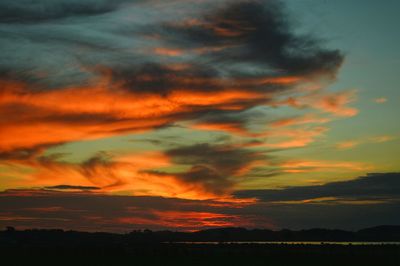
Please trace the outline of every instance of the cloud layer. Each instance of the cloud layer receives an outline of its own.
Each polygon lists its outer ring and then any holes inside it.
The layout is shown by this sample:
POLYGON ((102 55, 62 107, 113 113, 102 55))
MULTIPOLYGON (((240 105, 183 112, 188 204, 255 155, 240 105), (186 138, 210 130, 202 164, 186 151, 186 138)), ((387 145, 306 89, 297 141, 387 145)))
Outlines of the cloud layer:
MULTIPOLYGON (((272 1, 265 5, 256 1, 236 2, 225 4, 216 8, 201 9, 197 18, 187 21, 184 15, 180 20, 173 18, 169 21, 134 21, 126 30, 131 31, 130 35, 121 32, 127 22, 119 7, 122 2, 130 2, 126 7, 134 13, 142 9, 151 11, 150 6, 133 1, 101 2, 82 1, 66 4, 64 0, 25 5, 7 1, 2 3, 15 20, 29 22, 34 24, 17 23, 6 19, 0 24, 3 34, 2 44, 4 52, 0 60, 0 67, 3 71, 1 108, 4 115, 1 125, 5 130, 0 147, 6 150, 32 147, 45 144, 55 144, 151 129, 186 120, 201 119, 205 114, 214 113, 214 125, 224 127, 228 121, 223 121, 227 114, 262 106, 284 105, 283 93, 294 92, 299 84, 306 82, 315 82, 324 77, 334 77, 343 59, 339 51, 322 48, 313 38, 293 34, 280 5, 272 1), (55 22, 47 16, 53 16, 60 20, 55 22), (131 47, 126 46, 130 39, 131 47)), ((325 105, 324 97, 313 91, 312 101, 308 106, 340 114, 347 111, 336 111, 348 102, 345 94, 337 101, 332 97, 325 105)), ((235 123, 235 116, 230 116, 229 123, 235 123)))
POLYGON ((39 190, 10 190, 0 193, 0 226, 14 225, 18 228, 59 228, 94 231, 98 230, 124 232, 136 229, 147 228, 151 229, 196 230, 221 226, 238 226, 254 228, 290 228, 301 229, 319 227, 349 229, 353 230, 378 224, 395 224, 400 222, 399 185, 399 173, 388 173, 386 174, 372 174, 361 177, 355 180, 318 186, 299 188, 289 188, 278 191, 271 190, 238 192, 240 196, 256 196, 261 200, 257 202, 224 202, 213 200, 190 200, 144 196, 140 197, 103 195, 99 193, 78 191, 88 188, 67 188, 79 190, 66 192, 67 187, 61 186, 39 190), (304 200, 317 197, 325 197, 319 200, 304 200))
MULTIPOLYGON (((207 208, 202 211, 163 208, 162 199, 157 198, 157 207, 124 209, 112 220, 113 211, 109 209, 109 225, 121 229, 123 224, 153 225, 149 222, 154 219, 167 228, 179 224, 186 229, 208 226, 250 225, 269 220, 254 213, 234 213, 235 206, 265 199, 276 193, 276 201, 302 199, 284 198, 292 189, 281 191, 238 191, 243 183, 258 177, 266 178, 284 173, 326 170, 336 167, 354 171, 366 168, 354 162, 297 161, 274 158, 276 151, 306 147, 324 136, 332 120, 356 115, 358 110, 348 105, 356 99, 356 90, 332 91, 327 88, 335 79, 344 60, 343 52, 329 48, 315 36, 297 34, 282 3, 278 1, 162 1, 155 0, 81 1, 17 1, 5 0, 0 3, 0 128, 0 166, 3 189, 22 188, 26 191, 4 192, 3 199, 8 199, 15 192, 17 201, 25 199, 22 193, 30 194, 31 188, 41 188, 45 190, 32 190, 32 198, 56 198, 65 194, 67 201, 100 199, 109 204, 161 197, 170 202, 176 201, 179 206, 197 200, 206 201, 207 208), (53 149, 73 143, 138 135, 153 135, 170 128, 178 142, 171 145, 161 138, 153 141, 153 146, 126 151, 100 150, 80 162, 65 160, 65 154, 52 153, 53 149), (208 207, 228 203, 227 212, 208 207), (110 196, 116 193, 135 197, 131 198, 110 196), (188 131, 188 142, 180 141, 188 131), (183 225, 185 219, 193 220, 192 224, 183 225)), ((62 201, 55 206, 31 206, 51 214, 62 210, 60 223, 80 216, 62 201)), ((10 211, 1 216, 4 221, 14 220, 22 223, 27 216, 32 224, 40 218, 10 211)), ((98 223, 103 218, 95 211, 86 216, 98 223)), ((336 197, 319 192, 314 197, 336 197)), ((298 188, 301 194, 307 194, 306 188, 298 188)), ((69 154, 82 152, 72 149, 69 154)))
POLYGON ((322 185, 316 186, 292 187, 281 190, 254 190, 240 191, 236 192, 238 196, 249 197, 255 197, 266 202, 283 201, 292 201, 307 202, 307 200, 320 199, 326 199, 335 201, 335 199, 352 200, 356 203, 358 199, 362 202, 364 200, 378 200, 389 201, 393 200, 398 201, 400 193, 400 184, 399 173, 388 173, 384 174, 374 173, 353 180, 347 181, 334 182, 322 185))

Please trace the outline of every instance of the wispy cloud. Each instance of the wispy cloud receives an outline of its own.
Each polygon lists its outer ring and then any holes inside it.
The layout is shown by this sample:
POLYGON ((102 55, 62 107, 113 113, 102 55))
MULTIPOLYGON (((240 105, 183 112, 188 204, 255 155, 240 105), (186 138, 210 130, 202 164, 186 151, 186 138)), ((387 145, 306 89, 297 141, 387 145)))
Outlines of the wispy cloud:
POLYGON ((336 144, 336 148, 339 149, 344 150, 354 148, 360 145, 378 143, 382 143, 394 140, 397 137, 393 136, 385 135, 381 135, 379 136, 375 136, 367 138, 362 138, 355 140, 348 140, 340 142, 336 144))
POLYGON ((379 98, 375 98, 374 101, 375 103, 380 104, 386 103, 388 100, 386 97, 377 97, 379 98))

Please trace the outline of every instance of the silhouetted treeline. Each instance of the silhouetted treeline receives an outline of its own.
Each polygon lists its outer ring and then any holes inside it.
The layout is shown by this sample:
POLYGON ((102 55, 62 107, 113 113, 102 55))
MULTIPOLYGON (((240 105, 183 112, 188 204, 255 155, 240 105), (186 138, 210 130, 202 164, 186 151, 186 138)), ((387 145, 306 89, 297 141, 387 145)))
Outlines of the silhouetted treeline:
POLYGON ((126 265, 163 265, 206 266, 210 265, 283 266, 301 265, 314 266, 341 266, 368 265, 400 266, 400 245, 335 245, 331 244, 315 245, 262 244, 250 243, 243 244, 225 243, 231 241, 395 241, 400 239, 400 226, 381 226, 352 232, 338 230, 316 229, 298 231, 284 230, 279 231, 263 230, 248 230, 241 228, 231 228, 213 229, 194 232, 181 232, 161 231, 153 232, 149 230, 131 232, 127 234, 97 233, 56 230, 28 230, 20 231, 10 228, 0 232, 0 255, 7 265, 61 265, 77 266, 82 265, 109 265, 113 266, 126 265), (216 241, 222 243, 216 244, 195 244, 175 243, 182 241, 192 242, 201 241, 216 241))
POLYGON ((47 230, 33 229, 21 231, 16 230, 10 227, 3 231, 0 231, 0 246, 22 243, 28 245, 33 244, 37 245, 54 243, 59 244, 90 244, 99 245, 102 243, 113 244, 146 243, 181 242, 228 242, 241 241, 245 242, 264 241, 275 241, 279 242, 288 241, 330 241, 337 242, 344 241, 349 242, 370 241, 385 242, 396 241, 400 242, 400 226, 379 226, 355 231, 334 230, 326 229, 314 229, 295 231, 286 229, 278 231, 274 231, 266 229, 224 228, 211 229, 192 232, 159 231, 143 230, 136 230, 126 234, 106 233, 99 232, 95 233, 73 231, 55 230, 47 230))

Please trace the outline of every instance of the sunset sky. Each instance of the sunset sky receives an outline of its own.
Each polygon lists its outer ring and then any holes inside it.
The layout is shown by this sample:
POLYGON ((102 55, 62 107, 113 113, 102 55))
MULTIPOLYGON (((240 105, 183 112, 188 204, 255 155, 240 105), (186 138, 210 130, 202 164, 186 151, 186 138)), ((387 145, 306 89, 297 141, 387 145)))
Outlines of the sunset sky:
POLYGON ((242 0, 37 0, 1 0, 0 5, 0 226, 12 225, 18 228, 57 228, 94 231, 127 232, 134 229, 195 230, 214 227, 238 226, 251 228, 296 229, 319 227, 354 229, 383 224, 400 224, 400 107, 399 72, 400 66, 399 1, 351 0, 326 1, 322 0, 242 0))

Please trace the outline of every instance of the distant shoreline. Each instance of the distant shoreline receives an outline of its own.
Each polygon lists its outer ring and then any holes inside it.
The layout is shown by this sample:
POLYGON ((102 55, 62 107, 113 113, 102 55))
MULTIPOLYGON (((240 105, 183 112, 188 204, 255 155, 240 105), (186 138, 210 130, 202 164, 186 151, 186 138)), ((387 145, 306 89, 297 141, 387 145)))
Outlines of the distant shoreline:
POLYGON ((207 242, 163 242, 163 244, 181 244, 196 245, 200 245, 204 244, 205 245, 234 244, 257 244, 264 245, 262 244, 269 245, 339 245, 343 246, 350 245, 355 245, 359 246, 366 245, 400 245, 400 242, 396 241, 374 242, 376 241, 352 242, 344 241, 340 242, 322 241, 223 241, 219 242, 213 241, 207 242))

